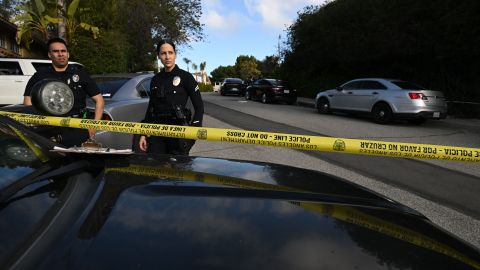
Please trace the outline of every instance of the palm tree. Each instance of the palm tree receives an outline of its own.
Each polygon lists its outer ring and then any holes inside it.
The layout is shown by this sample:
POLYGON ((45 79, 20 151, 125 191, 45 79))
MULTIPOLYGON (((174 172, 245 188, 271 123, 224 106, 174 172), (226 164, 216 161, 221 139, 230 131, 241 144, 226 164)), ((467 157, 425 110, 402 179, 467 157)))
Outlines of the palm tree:
POLYGON ((200 69, 202 78, 202 82, 205 83, 210 83, 209 79, 205 71, 206 65, 206 61, 200 63, 200 69))
POLYGON ((187 58, 183 58, 183 60, 186 64, 187 66, 187 70, 189 73, 189 65, 191 62, 191 60, 187 58))
MULTIPOLYGON (((67 41, 71 41, 74 37, 75 32, 79 27, 91 32, 92 32, 94 38, 96 38, 99 32, 99 28, 81 21, 77 17, 86 9, 78 9, 78 6, 81 0, 75 0, 71 1, 66 10, 64 8, 57 5, 56 8, 47 8, 45 4, 40 0, 34 0, 18 7, 21 13, 13 19, 14 21, 19 23, 19 29, 17 33, 17 43, 23 43, 28 48, 33 35, 38 32, 45 41, 52 37, 52 30, 58 25, 59 36, 67 41), (66 36, 64 31, 64 29, 66 30, 66 36)), ((58 0, 58 3, 63 5, 63 0, 58 0)))
POLYGON ((69 5, 65 7, 64 0, 57 0, 57 8, 58 18, 55 19, 58 24, 58 35, 65 40, 69 40, 71 41, 74 39, 76 31, 81 28, 92 33, 94 39, 96 39, 99 33, 99 28, 97 27, 82 21, 78 18, 88 9, 83 8, 79 8, 80 0, 75 0, 71 1, 69 5))
POLYGON ((197 64, 193 63, 192 62, 192 67, 195 72, 199 69, 198 68, 197 64))
POLYGON ((40 34, 42 38, 46 41, 50 38, 51 34, 52 27, 54 23, 53 17, 49 16, 48 11, 45 6, 41 0, 34 0, 34 1, 26 3, 17 7, 20 12, 20 14, 14 17, 14 22, 17 22, 19 24, 16 39, 18 44, 22 43, 28 48, 34 34, 36 33, 40 34))

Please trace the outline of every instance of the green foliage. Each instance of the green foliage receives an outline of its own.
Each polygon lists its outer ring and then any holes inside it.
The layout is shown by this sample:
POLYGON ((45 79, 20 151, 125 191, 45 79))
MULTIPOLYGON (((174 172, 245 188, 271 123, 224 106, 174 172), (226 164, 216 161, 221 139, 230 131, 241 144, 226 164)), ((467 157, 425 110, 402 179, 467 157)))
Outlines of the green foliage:
POLYGON ((212 92, 213 90, 213 85, 211 84, 199 83, 198 85, 201 92, 212 92))
POLYGON ((125 52, 128 47, 124 34, 114 31, 110 31, 106 32, 102 32, 98 39, 92 40, 90 36, 86 35, 79 35, 70 46, 71 60, 76 61, 84 65, 86 69, 90 74, 109 73, 115 73, 126 72, 127 68, 127 58, 125 52))
POLYGON ((347 80, 360 77, 385 77, 409 80, 433 89, 443 91, 450 100, 480 100, 480 92, 474 90, 480 82, 479 72, 480 64, 480 2, 472 0, 461 1, 447 0, 361 0, 337 0, 320 7, 309 7, 300 13, 296 21, 288 30, 288 44, 290 48, 284 56, 285 60, 281 70, 281 75, 302 91, 302 95, 312 97, 319 90, 332 88, 347 80))
POLYGON ((221 81, 225 78, 230 77, 238 77, 238 75, 235 66, 219 66, 219 67, 211 71, 212 81, 221 81))
POLYGON ((7 20, 11 17, 15 15, 15 13, 14 6, 17 1, 9 0, 3 0, 1 1, 0 2, 0 17, 1 17, 7 20))
POLYGON ((155 45, 161 38, 169 38, 175 41, 177 45, 184 44, 193 41, 202 40, 202 26, 200 22, 201 13, 201 0, 122 0, 118 4, 118 14, 121 19, 118 22, 120 30, 126 34, 128 43, 130 46, 127 52, 128 64, 128 70, 131 71, 150 69, 156 58, 155 45))
POLYGON ((235 65, 236 73, 237 73, 239 78, 243 80, 260 77, 261 73, 258 68, 257 59, 253 56, 249 56, 241 55, 237 57, 235 65))

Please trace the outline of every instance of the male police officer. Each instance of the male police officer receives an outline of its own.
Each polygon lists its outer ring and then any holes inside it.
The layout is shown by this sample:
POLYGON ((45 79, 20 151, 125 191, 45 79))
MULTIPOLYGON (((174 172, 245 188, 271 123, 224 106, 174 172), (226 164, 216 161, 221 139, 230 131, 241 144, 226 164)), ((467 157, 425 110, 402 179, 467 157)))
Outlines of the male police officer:
MULTIPOLYGON (((45 79, 54 79, 62 81, 70 87, 74 94, 74 102, 72 110, 65 116, 74 117, 81 117, 81 112, 86 108, 86 96, 88 95, 95 103, 95 114, 94 118, 97 120, 101 119, 104 107, 104 100, 95 83, 86 72, 83 68, 76 66, 68 65, 69 58, 69 54, 66 43, 62 38, 52 38, 47 42, 48 50, 48 55, 52 62, 52 66, 50 69, 37 71, 30 79, 27 84, 24 95, 24 105, 32 105, 31 94, 32 89, 35 84, 45 79)), ((95 130, 91 129, 87 130, 81 129, 59 128, 54 131, 56 132, 55 140, 68 147, 76 145, 78 146, 89 138, 95 136, 95 130)))

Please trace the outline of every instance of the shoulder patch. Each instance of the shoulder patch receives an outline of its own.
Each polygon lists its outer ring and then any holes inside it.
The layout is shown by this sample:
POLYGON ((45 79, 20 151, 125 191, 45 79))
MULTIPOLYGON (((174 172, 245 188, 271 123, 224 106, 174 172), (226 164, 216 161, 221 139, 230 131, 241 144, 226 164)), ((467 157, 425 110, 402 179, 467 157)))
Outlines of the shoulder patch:
POLYGON ((198 84, 195 88, 195 91, 199 91, 199 87, 198 84))

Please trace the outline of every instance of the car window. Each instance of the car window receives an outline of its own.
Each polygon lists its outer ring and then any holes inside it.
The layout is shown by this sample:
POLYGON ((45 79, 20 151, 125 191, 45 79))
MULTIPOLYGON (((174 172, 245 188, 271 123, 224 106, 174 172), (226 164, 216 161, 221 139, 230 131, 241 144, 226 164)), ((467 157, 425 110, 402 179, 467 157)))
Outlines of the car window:
POLYGON ((23 73, 18 62, 14 61, 0 61, 0 75, 23 75, 23 73))
POLYGON ((100 91, 105 98, 112 98, 115 94, 126 82, 130 80, 130 78, 118 77, 95 77, 94 79, 100 91))
POLYGON ((355 82, 350 82, 344 85, 343 84, 343 89, 346 90, 352 90, 361 89, 362 83, 364 81, 353 81, 355 82))
POLYGON ((50 63, 36 62, 32 62, 32 64, 34 67, 36 71, 44 71, 48 70, 52 68, 52 64, 50 63))
POLYGON ((234 79, 228 79, 227 78, 226 83, 235 83, 239 84, 243 83, 242 80, 233 78, 234 79))
POLYGON ((379 90, 384 90, 388 88, 384 86, 384 85, 379 82, 375 81, 363 81, 362 87, 360 88, 368 90, 374 89, 379 90))
POLYGON ((281 80, 269 79, 265 81, 269 82, 268 83, 274 86, 285 86, 285 83, 281 80))
POLYGON ((423 87, 409 82, 403 81, 391 81, 391 82, 402 89, 409 90, 420 90, 427 89, 423 87))
POLYGON ((137 90, 142 98, 146 98, 149 97, 150 93, 150 88, 151 78, 148 78, 139 83, 137 87, 137 90))

